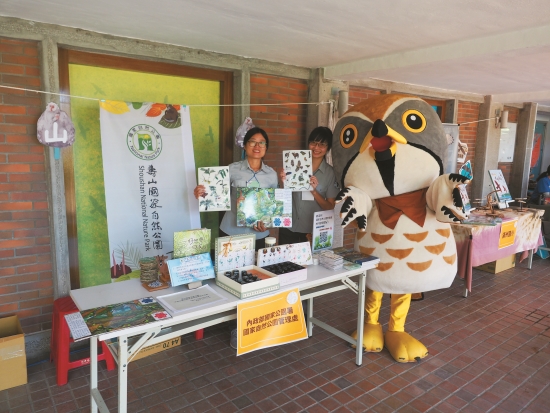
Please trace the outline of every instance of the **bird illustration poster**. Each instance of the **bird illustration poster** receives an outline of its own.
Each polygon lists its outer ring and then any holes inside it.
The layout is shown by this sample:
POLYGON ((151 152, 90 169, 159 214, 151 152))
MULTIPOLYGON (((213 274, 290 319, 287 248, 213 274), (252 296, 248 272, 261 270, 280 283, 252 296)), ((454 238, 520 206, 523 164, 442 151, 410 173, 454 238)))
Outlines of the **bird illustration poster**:
POLYGON ((284 188, 293 190, 294 191, 309 191, 312 189, 310 183, 310 178, 312 175, 312 156, 310 150, 289 150, 287 151, 283 151, 283 166, 286 176, 284 183, 284 188))
POLYGON ((512 201, 512 197, 509 190, 505 179, 503 175, 502 170, 499 169, 495 170, 488 170, 491 180, 492 184, 496 192, 497 198, 500 203, 507 201, 512 201))
POLYGON ((56 147, 64 147, 72 145, 75 139, 75 128, 71 119, 66 112, 62 111, 56 103, 50 102, 38 120, 37 125, 37 137, 40 143, 47 146, 56 147))
POLYGON ((139 276, 139 258, 167 254, 174 249, 174 232, 201 227, 198 206, 192 190, 196 185, 190 115, 189 107, 178 105, 113 101, 100 101, 100 125, 109 249, 113 253, 123 250, 126 262, 139 276))
POLYGON ((251 227, 261 220, 267 228, 274 227, 292 227, 292 191, 287 189, 265 188, 244 187, 242 188, 237 188, 239 198, 245 198, 237 204, 237 226, 246 226, 251 227))
POLYGON ((226 211, 231 209, 230 200, 230 187, 229 168, 225 166, 220 167, 202 167, 198 168, 198 185, 204 185, 206 192, 199 198, 199 212, 218 211, 226 211))

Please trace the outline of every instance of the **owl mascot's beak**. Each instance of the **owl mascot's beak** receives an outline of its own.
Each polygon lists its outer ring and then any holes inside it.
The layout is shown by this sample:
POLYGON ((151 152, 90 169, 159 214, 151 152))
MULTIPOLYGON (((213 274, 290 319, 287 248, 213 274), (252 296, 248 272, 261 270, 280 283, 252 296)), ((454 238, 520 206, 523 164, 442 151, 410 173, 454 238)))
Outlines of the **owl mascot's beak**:
POLYGON ((396 142, 403 144, 407 144, 407 140, 402 135, 385 124, 386 123, 378 118, 374 123, 367 135, 360 149, 360 153, 361 153, 368 148, 371 155, 376 161, 384 161, 390 159, 395 156, 397 148, 396 142))

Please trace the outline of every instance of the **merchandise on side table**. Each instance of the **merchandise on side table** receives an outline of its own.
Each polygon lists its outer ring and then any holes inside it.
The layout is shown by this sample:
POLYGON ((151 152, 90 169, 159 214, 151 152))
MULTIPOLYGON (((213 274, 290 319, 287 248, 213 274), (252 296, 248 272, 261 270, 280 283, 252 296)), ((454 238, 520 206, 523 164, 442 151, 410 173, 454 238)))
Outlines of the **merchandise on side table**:
POLYGON ((344 260, 364 266, 369 266, 372 264, 378 263, 380 260, 378 257, 362 253, 362 252, 351 250, 346 249, 342 247, 332 250, 333 253, 342 257, 344 260))

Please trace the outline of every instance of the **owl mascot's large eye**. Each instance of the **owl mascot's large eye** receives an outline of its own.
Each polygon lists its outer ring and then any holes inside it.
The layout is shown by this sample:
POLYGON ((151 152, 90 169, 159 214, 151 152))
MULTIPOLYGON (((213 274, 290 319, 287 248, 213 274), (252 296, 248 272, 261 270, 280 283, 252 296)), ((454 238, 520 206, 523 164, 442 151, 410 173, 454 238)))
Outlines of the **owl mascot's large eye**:
POLYGON ((357 140, 358 136, 358 132, 356 126, 352 124, 345 125, 342 129, 340 136, 340 142, 342 146, 343 147, 347 149, 348 148, 352 146, 357 140))
POLYGON ((409 131, 415 133, 419 133, 423 131, 426 127, 426 120, 424 116, 417 110, 407 110, 402 117, 402 122, 405 128, 409 131))

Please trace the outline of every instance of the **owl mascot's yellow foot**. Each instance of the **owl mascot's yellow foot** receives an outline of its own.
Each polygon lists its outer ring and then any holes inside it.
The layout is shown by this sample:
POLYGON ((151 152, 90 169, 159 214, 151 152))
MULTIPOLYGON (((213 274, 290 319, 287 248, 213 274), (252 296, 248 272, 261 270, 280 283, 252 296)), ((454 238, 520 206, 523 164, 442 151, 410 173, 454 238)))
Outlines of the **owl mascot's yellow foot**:
MULTIPOLYGON (((383 350, 384 344, 384 337, 381 324, 371 324, 365 323, 363 333, 363 342, 362 344, 364 351, 371 352, 379 352, 383 350)), ((357 330, 352 335, 353 339, 357 339, 357 330)), ((357 346, 352 345, 353 349, 357 346)))
MULTIPOLYGON (((383 293, 373 291, 369 289, 366 289, 365 298, 365 308, 366 314, 363 335, 363 348, 369 352, 380 352, 384 346, 384 337, 382 327, 378 322, 379 313, 382 301, 383 293)), ((357 330, 352 335, 353 339, 357 339, 357 330)))
POLYGON ((396 361, 405 363, 418 361, 428 355, 428 349, 419 341, 405 332, 393 331, 387 331, 385 337, 385 346, 396 361))
POLYGON ((388 350, 394 359, 399 362, 411 362, 418 361, 428 355, 428 350, 421 342, 414 338, 404 331, 405 320, 409 310, 411 299, 411 294, 391 294, 391 311, 388 330, 385 336, 385 345, 388 350))

